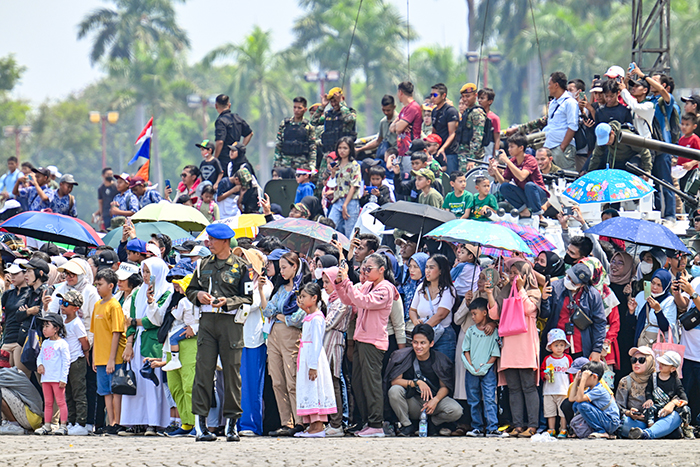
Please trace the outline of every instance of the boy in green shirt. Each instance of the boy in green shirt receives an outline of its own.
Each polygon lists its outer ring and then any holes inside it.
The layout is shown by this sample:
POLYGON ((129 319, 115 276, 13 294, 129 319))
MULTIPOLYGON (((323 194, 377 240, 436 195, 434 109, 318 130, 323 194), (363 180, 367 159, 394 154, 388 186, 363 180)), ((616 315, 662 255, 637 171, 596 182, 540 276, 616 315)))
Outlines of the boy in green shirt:
POLYGON ((410 172, 415 178, 415 184, 416 190, 420 191, 420 194, 418 198, 418 203, 422 204, 426 204, 437 208, 441 208, 443 204, 443 198, 438 191, 431 187, 431 184, 435 181, 435 177, 433 171, 426 167, 410 172))
POLYGON ((497 201, 494 195, 490 194, 490 181, 485 177, 476 177, 475 184, 477 190, 477 194, 473 199, 473 204, 470 219, 482 221, 488 221, 491 214, 496 212, 498 209, 497 201))
POLYGON ((457 218, 468 219, 473 205, 473 195, 465 190, 466 186, 466 179, 465 174, 459 171, 455 171, 450 174, 450 184, 453 189, 453 191, 447 194, 443 203, 442 208, 452 212, 457 218))

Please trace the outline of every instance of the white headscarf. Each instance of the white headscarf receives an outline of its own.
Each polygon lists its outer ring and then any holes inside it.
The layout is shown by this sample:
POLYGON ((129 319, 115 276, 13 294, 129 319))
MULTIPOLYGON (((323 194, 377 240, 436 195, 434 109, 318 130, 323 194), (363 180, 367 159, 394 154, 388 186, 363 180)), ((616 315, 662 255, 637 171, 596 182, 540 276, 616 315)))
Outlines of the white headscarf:
POLYGON ((144 283, 140 288, 135 298, 136 308, 136 318, 141 319, 148 314, 148 318, 153 324, 158 325, 162 323, 162 319, 173 292, 173 285, 165 279, 169 270, 167 264, 162 260, 156 257, 152 257, 145 260, 141 263, 141 272, 143 275, 144 265, 147 266, 154 281, 154 298, 155 300, 153 310, 149 310, 148 299, 148 290, 150 283, 144 283), (169 299, 165 301, 161 307, 158 307, 156 302, 168 291, 171 293, 169 299))

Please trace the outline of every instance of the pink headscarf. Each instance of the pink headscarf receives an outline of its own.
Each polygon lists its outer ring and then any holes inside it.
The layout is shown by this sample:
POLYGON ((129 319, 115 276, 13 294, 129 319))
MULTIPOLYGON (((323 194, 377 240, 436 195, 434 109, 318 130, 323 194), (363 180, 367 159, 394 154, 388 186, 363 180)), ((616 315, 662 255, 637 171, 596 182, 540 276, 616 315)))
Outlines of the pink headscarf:
POLYGON ((323 268, 323 274, 325 274, 333 285, 333 291, 330 295, 328 299, 329 303, 334 301, 338 299, 339 297, 335 289, 335 282, 339 271, 338 267, 323 268))

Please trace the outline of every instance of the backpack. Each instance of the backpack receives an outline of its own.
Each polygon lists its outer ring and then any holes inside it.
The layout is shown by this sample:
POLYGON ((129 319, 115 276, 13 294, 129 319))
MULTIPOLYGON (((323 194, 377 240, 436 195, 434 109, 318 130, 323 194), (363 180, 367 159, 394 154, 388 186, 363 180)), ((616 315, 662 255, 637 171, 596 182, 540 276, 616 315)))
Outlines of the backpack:
POLYGON ((495 142, 494 134, 493 125, 491 118, 489 118, 487 113, 484 125, 484 135, 482 141, 482 146, 485 147, 495 142))
POLYGON ((458 128, 461 132, 459 140, 462 144, 468 144, 472 137, 473 133, 473 129, 466 129, 466 120, 473 110, 480 109, 484 112, 485 116, 484 127, 484 132, 482 140, 482 147, 486 147, 491 143, 495 141, 493 131, 493 122, 488 116, 483 107, 477 105, 466 110, 463 115, 461 120, 465 123, 460 122, 458 128))
MULTIPOLYGON (((666 115, 666 106, 664 105, 659 106, 657 105, 665 119, 665 127, 668 128, 671 134, 671 144, 677 144, 681 135, 680 124, 680 117, 678 109, 676 105, 672 105, 671 115, 666 115)), ((653 119, 652 137, 655 139, 661 141, 665 141, 663 137, 663 133, 661 129, 660 123, 656 117, 653 119)))

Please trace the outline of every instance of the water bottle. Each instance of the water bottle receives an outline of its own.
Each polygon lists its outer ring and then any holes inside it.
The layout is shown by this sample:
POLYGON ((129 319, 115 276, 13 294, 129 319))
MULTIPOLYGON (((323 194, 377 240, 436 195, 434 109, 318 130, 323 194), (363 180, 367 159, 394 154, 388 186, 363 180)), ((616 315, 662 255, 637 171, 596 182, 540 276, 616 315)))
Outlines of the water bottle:
POLYGON ((427 437, 428 428, 428 424, 427 415, 424 409, 421 413, 420 417, 419 426, 419 437, 427 437))

